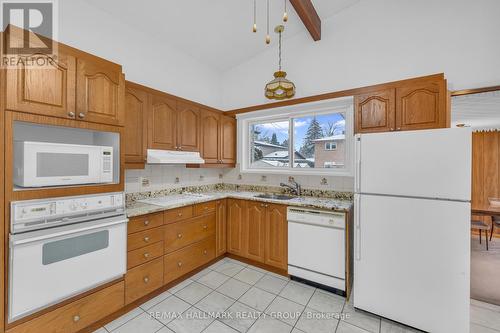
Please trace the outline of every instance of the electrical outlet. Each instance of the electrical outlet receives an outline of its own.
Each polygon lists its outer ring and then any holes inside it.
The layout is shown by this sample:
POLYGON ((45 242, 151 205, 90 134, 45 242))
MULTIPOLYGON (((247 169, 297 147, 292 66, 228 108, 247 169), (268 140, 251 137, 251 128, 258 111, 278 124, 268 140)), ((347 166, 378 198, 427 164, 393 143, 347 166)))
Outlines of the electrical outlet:
POLYGON ((261 180, 262 182, 266 182, 267 180, 267 176, 265 175, 261 175, 261 180))
POLYGON ((199 175, 199 181, 203 181, 204 179, 204 175, 199 175))
POLYGON ((326 178, 324 176, 321 180, 320 184, 323 185, 328 185, 328 182, 326 178))
POLYGON ((150 182, 149 178, 145 177, 140 177, 139 180, 140 178, 140 182, 142 186, 143 187, 148 187, 150 186, 150 182))
POLYGON ((242 180, 242 178, 243 178, 241 174, 238 175, 238 180, 242 180))
POLYGON ((223 174, 221 173, 218 175, 219 179, 223 179, 223 174))
POLYGON ((179 177, 175 177, 175 181, 173 182, 178 183, 180 182, 180 178, 179 177))

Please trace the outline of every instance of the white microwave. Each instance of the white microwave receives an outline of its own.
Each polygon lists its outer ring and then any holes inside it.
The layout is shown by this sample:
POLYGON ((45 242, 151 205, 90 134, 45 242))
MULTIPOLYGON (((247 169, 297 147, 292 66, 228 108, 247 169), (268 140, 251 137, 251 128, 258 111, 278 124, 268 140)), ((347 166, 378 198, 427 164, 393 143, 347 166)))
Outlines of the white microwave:
POLYGON ((109 183, 113 181, 113 147, 105 146, 83 145, 41 142, 23 141, 14 141, 14 185, 22 187, 36 187, 70 185, 98 183, 109 183))

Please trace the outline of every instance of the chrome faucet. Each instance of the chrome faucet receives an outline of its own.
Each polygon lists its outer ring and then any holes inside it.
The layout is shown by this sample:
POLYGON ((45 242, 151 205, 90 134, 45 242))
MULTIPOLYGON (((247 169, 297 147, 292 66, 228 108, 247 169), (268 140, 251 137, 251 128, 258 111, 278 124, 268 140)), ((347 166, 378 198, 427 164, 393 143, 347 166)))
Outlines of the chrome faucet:
POLYGON ((289 182, 291 185, 283 183, 280 183, 280 186, 283 187, 289 188, 295 195, 300 196, 301 194, 301 186, 295 181, 293 177, 289 177, 289 182))

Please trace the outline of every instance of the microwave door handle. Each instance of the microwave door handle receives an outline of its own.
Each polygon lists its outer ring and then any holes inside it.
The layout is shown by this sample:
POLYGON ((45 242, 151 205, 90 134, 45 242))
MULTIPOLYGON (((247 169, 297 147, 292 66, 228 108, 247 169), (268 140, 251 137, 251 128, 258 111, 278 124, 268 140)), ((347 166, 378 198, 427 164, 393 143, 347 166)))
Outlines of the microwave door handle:
MULTIPOLYGON (((116 218, 111 218, 103 219, 101 223, 92 223, 90 226, 89 223, 82 223, 78 228, 74 228, 57 231, 57 228, 49 229, 42 233, 39 233, 39 231, 32 232, 37 234, 32 237, 25 237, 25 235, 19 235, 20 237, 15 237, 18 235, 12 235, 10 241, 10 245, 12 246, 30 243, 54 238, 59 237, 72 235, 87 231, 101 229, 115 225, 126 223, 128 222, 128 219, 124 217, 116 218)), ((61 228, 68 227, 65 226, 61 228)))

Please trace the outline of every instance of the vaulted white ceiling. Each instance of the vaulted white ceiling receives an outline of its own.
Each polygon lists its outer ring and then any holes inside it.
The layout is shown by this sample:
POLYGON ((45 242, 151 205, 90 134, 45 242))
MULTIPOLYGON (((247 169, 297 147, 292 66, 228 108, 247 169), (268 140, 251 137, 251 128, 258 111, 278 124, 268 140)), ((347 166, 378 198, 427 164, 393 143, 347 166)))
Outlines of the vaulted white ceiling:
MULTIPOLYGON (((146 38, 150 38, 158 43, 168 43, 206 64, 220 71, 225 71, 247 60, 266 49, 265 39, 266 21, 266 0, 257 0, 257 19, 258 31, 255 35, 250 31, 253 23, 253 0, 150 0, 146 1, 128 0, 84 0, 88 3, 106 12, 110 15, 144 34, 146 38)), ((361 0, 313 0, 314 5, 321 19, 327 18, 354 4, 361 0)), ((281 19, 283 12, 284 0, 270 0, 270 27, 272 43, 277 43, 277 37, 273 30, 276 25, 282 23, 281 19)), ((289 19, 286 25, 285 38, 301 33, 308 33, 290 4, 287 3, 289 19)), ((154 52, 154 46, 144 52, 154 52)))

